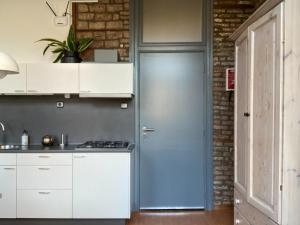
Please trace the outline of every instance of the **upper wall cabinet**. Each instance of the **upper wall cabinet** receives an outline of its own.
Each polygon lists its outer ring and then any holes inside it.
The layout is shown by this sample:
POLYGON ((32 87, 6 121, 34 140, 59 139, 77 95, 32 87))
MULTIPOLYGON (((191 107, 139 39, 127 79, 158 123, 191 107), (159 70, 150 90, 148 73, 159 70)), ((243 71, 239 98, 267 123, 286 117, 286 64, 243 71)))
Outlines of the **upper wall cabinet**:
POLYGON ((78 64, 27 64, 27 90, 28 94, 74 94, 78 93, 79 89, 78 78, 78 64))
POLYGON ((26 69, 27 65, 25 64, 19 64, 19 74, 11 75, 9 75, 4 78, 0 80, 0 93, 3 93, 13 95, 19 95, 26 94, 26 75, 27 77, 26 69))
POLYGON ((105 97, 130 98, 133 93, 133 64, 129 63, 119 63, 115 64, 79 64, 80 89, 79 93, 81 97, 105 97))

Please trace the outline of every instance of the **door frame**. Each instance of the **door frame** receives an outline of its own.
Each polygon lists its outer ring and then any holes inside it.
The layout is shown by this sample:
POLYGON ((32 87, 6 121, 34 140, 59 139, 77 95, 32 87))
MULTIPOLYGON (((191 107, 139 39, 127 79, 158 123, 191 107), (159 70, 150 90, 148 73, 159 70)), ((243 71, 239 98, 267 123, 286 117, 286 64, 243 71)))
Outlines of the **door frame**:
POLYGON ((134 166, 133 197, 132 210, 136 211, 140 211, 140 139, 140 92, 139 87, 140 81, 139 73, 140 69, 139 67, 140 63, 139 59, 140 53, 155 52, 163 53, 174 52, 202 52, 206 53, 204 84, 205 102, 205 114, 206 118, 204 140, 205 145, 204 148, 206 149, 204 159, 204 178, 206 182, 205 189, 205 210, 214 210, 213 178, 213 99, 213 20, 213 0, 203 0, 203 20, 205 17, 207 21, 203 25, 203 42, 191 45, 190 43, 176 44, 173 43, 167 44, 163 47, 159 43, 154 46, 146 45, 141 42, 141 10, 141 0, 130 0, 130 61, 134 63, 134 70, 135 116, 135 150, 133 154, 134 166))

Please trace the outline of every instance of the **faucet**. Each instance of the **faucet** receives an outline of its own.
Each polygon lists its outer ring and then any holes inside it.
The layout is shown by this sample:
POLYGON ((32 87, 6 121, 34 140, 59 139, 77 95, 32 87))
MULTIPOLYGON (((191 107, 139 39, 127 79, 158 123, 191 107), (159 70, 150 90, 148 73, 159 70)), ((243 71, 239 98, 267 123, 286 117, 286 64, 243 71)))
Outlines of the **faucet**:
POLYGON ((3 123, 1 122, 0 121, 0 125, 1 127, 3 132, 5 132, 5 127, 3 123))

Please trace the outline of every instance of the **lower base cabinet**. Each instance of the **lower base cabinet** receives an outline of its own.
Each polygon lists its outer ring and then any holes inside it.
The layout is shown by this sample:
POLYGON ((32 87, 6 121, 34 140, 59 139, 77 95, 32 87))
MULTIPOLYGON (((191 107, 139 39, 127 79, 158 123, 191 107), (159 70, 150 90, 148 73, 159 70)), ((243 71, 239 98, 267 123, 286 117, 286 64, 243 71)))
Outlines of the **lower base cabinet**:
POLYGON ((0 166, 0 218, 16 218, 16 166, 0 166))
POLYGON ((73 217, 76 219, 82 218, 89 219, 113 219, 130 218, 130 153, 88 153, 86 154, 73 154, 73 217))
POLYGON ((55 153, 51 154, 37 153, 0 154, 0 219, 110 219, 125 219, 130 218, 131 209, 130 204, 130 163, 131 153, 114 153, 55 153))
POLYGON ((53 190, 49 191, 45 190, 18 190, 17 193, 18 198, 17 199, 17 218, 54 218, 58 219, 62 218, 71 219, 72 217, 72 190, 53 190))

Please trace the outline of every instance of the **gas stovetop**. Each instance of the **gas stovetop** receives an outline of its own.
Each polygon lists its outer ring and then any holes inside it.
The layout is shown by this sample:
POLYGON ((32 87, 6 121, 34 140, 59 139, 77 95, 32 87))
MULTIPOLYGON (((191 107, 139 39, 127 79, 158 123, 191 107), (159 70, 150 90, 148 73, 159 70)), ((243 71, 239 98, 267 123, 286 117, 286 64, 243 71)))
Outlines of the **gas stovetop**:
POLYGON ((123 141, 88 141, 84 143, 76 146, 76 149, 111 149, 127 149, 129 145, 129 142, 123 141))

